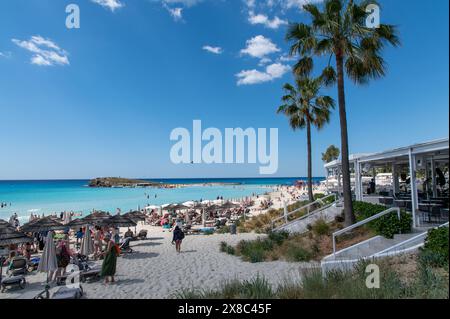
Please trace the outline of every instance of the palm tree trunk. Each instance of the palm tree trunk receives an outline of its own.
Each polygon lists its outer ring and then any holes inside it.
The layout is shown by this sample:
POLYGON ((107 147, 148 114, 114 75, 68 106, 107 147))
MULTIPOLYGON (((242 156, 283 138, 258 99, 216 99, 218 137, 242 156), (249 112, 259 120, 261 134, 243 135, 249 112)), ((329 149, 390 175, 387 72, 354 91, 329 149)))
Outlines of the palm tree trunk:
POLYGON ((346 112, 345 98, 344 81, 343 57, 342 54, 336 54, 336 60, 338 80, 338 92, 340 124, 341 132, 342 168, 343 188, 344 206, 345 226, 349 226, 355 223, 356 220, 353 211, 350 177, 349 152, 346 112))
POLYGON ((314 201, 314 199, 312 187, 312 161, 311 140, 311 124, 309 119, 307 119, 307 146, 308 166, 308 194, 309 200, 310 202, 314 201))

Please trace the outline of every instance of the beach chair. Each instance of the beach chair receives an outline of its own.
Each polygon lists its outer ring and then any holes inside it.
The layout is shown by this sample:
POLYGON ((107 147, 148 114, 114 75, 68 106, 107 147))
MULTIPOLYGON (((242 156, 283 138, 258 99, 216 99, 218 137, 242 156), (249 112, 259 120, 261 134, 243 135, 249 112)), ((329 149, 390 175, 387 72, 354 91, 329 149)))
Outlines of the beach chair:
MULTIPOLYGON (((79 277, 80 281, 84 283, 84 282, 93 281, 100 279, 100 275, 101 269, 99 268, 91 268, 87 261, 87 257, 79 254, 71 259, 71 263, 77 265, 79 271, 79 277)), ((65 285, 68 277, 70 274, 67 273, 63 275, 56 278, 56 283, 58 286, 65 285)))
POLYGON ((67 300, 68 299, 80 299, 83 295, 83 290, 81 286, 78 288, 61 287, 52 295, 51 299, 67 300))
POLYGON ((24 289, 26 284, 25 276, 21 275, 16 275, 18 276, 13 276, 6 278, 2 278, 1 283, 1 293, 3 293, 6 289, 8 287, 14 286, 18 286, 22 289, 24 289))
POLYGON ((20 257, 17 257, 13 258, 7 272, 10 276, 22 275, 26 275, 28 271, 28 262, 26 258, 20 257))

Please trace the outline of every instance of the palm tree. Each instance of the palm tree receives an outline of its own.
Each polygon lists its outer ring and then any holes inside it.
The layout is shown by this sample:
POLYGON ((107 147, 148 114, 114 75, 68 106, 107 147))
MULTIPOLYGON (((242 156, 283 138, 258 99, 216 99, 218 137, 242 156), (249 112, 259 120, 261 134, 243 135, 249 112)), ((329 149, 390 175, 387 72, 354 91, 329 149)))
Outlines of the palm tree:
MULTIPOLYGON (((294 67, 294 72, 298 75, 309 74, 314 64, 311 55, 328 57, 328 64, 323 71, 322 75, 326 85, 333 85, 337 81, 341 139, 343 186, 345 221, 346 226, 355 223, 355 217, 353 213, 350 179, 349 154, 344 80, 346 75, 357 84, 365 84, 371 79, 379 78, 385 75, 386 67, 381 52, 386 43, 397 47, 400 43, 395 26, 382 24, 377 28, 366 28, 366 20, 368 16, 366 9, 369 2, 357 4, 352 0, 325 0, 322 12, 316 5, 308 4, 302 7, 311 15, 312 21, 310 25, 300 23, 290 24, 286 39, 293 43, 290 52, 291 56, 300 55, 300 59, 294 67), (335 67, 331 66, 334 55, 335 67)), ((373 0, 370 4, 376 4, 373 0)))
POLYGON ((282 99, 284 104, 278 108, 277 113, 281 113, 285 115, 289 118, 290 125, 293 130, 302 129, 307 129, 307 145, 308 167, 308 196, 311 203, 314 199, 312 189, 312 165, 311 142, 311 125, 320 129, 329 122, 331 110, 334 106, 334 101, 331 97, 320 95, 320 90, 322 86, 322 78, 297 77, 295 87, 290 84, 285 84, 284 87, 286 94, 282 99))

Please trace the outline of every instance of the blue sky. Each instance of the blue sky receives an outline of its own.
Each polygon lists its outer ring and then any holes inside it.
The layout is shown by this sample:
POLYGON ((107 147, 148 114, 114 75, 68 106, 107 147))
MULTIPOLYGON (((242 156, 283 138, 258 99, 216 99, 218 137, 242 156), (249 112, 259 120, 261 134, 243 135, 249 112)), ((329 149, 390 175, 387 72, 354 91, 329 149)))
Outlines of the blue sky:
MULTIPOLYGON (((0 2, 0 179, 89 178, 99 176, 159 177, 258 177, 258 165, 173 165, 168 155, 173 144, 169 139, 170 132, 177 127, 191 128, 193 119, 201 119, 204 127, 279 128, 279 169, 276 176, 304 176, 306 172, 306 132, 291 132, 284 117, 274 113, 280 102, 283 84, 293 80, 288 69, 292 62, 285 58, 289 46, 284 40, 287 21, 307 21, 307 17, 299 8, 300 0, 232 0, 5 0, 0 2), (81 12, 81 28, 68 30, 65 26, 65 7, 71 3, 79 4, 81 12)), ((389 66, 387 77, 359 87, 347 81, 347 104, 350 148, 353 153, 371 152, 448 136, 449 91, 448 1, 384 0, 382 4, 381 22, 398 25, 403 46, 396 49, 386 48, 384 56, 389 66)), ((313 131, 313 171, 315 176, 324 174, 320 154, 331 144, 340 145, 338 114, 335 110, 330 124, 320 132, 313 131)), ((323 91, 336 99, 336 87, 323 91)))

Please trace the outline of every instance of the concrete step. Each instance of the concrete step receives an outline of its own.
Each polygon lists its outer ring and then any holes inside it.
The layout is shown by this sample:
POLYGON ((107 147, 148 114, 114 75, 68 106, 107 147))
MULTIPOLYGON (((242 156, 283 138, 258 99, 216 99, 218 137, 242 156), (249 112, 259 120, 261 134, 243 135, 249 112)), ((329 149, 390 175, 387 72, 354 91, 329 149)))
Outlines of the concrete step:
MULTIPOLYGON (((327 260, 358 259, 371 256, 384 250, 403 242, 420 234, 419 232, 414 232, 409 234, 401 234, 395 235, 393 239, 385 238, 381 236, 377 236, 364 242, 355 245, 337 252, 335 257, 329 256, 327 260)), ((411 243, 412 246, 418 243, 411 243)))

